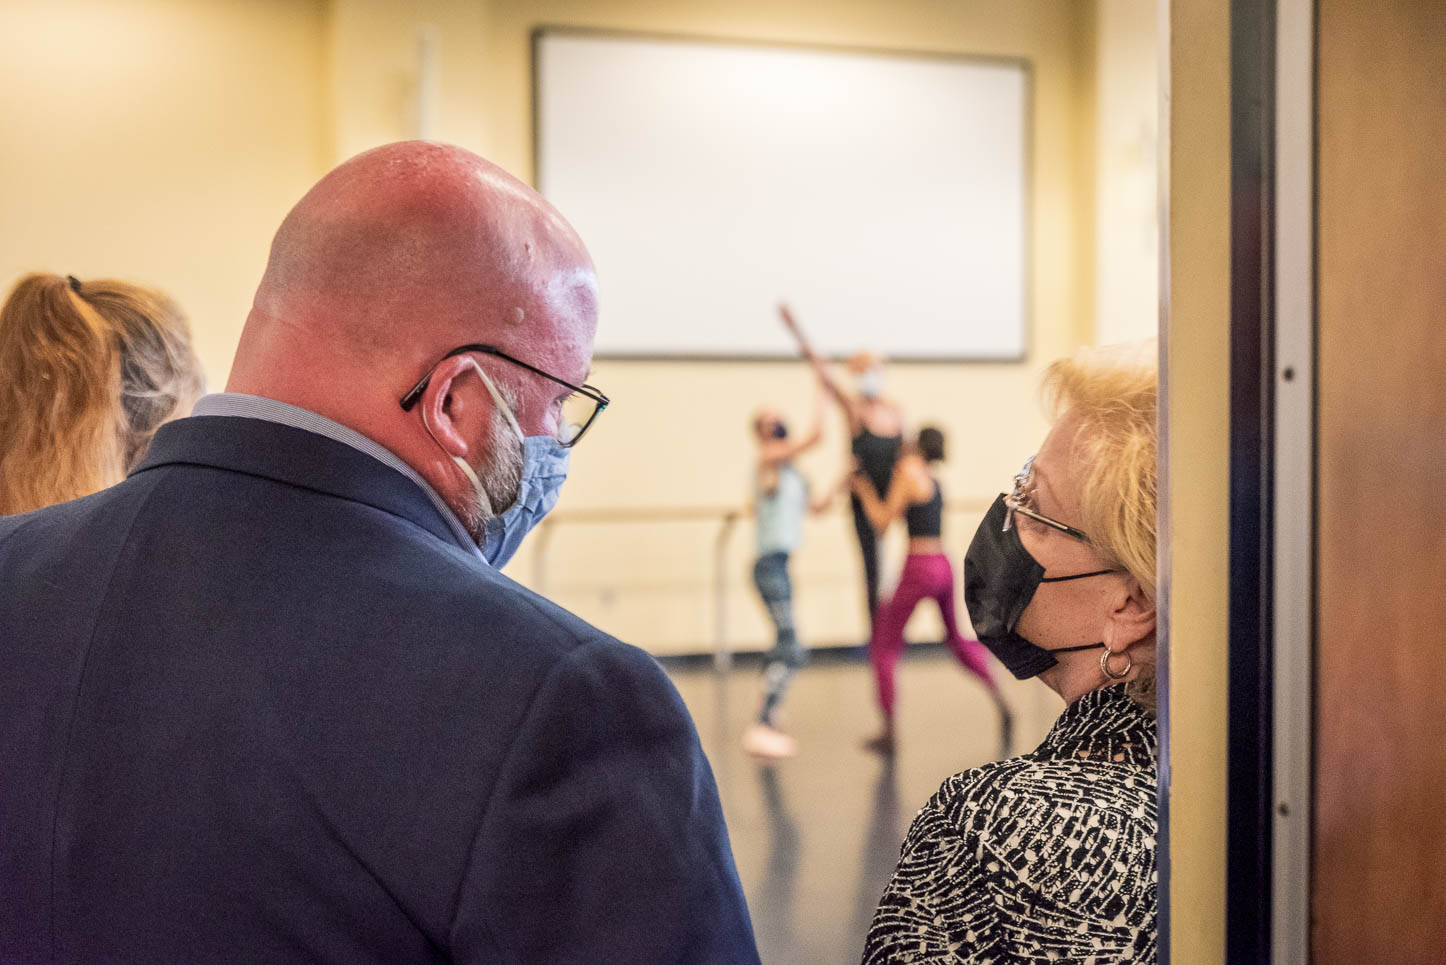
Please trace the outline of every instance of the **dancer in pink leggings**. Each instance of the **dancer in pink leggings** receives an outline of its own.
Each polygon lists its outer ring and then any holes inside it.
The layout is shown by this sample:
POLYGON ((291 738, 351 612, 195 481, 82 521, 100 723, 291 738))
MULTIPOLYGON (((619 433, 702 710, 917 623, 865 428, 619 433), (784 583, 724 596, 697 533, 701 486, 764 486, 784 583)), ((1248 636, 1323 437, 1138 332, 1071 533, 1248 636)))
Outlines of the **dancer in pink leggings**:
POLYGON ((1000 754, 1007 757, 1013 720, 992 676, 983 646, 976 640, 963 638, 956 623, 954 574, 940 538, 943 506, 942 491, 934 470, 944 457, 944 436, 937 428, 927 427, 920 430, 917 441, 903 448, 885 499, 881 501, 867 479, 857 472, 850 481, 876 531, 882 532, 901 514, 905 519, 910 542, 903 573, 892 598, 880 606, 873 624, 870 650, 884 722, 881 733, 865 743, 869 749, 888 754, 894 750, 895 669, 905 647, 904 628, 920 601, 930 597, 938 604, 945 627, 947 645, 958 661, 985 685, 999 712, 1001 723, 1000 754))

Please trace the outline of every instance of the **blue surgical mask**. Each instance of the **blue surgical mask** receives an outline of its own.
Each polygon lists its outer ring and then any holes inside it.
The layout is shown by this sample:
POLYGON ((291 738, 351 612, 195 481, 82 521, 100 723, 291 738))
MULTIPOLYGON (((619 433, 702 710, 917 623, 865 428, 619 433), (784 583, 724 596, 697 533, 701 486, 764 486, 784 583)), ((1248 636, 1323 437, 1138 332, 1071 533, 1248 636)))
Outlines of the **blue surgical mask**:
POLYGON ((482 553, 487 562, 499 570, 513 557, 525 537, 555 506, 568 473, 571 451, 550 435, 527 436, 523 440, 524 463, 518 498, 506 512, 486 520, 482 553))
MULTIPOLYGON (((570 450, 552 435, 525 436, 511 409, 489 376, 473 361, 473 367, 523 448, 523 465, 517 500, 503 513, 491 516, 484 525, 484 539, 480 549, 485 560, 495 568, 501 569, 514 555, 527 535, 557 503, 570 464, 570 450)), ((470 482, 480 505, 491 508, 491 499, 473 468, 463 458, 453 455, 452 459, 470 482)), ((432 434, 423 410, 423 420, 428 432, 432 434)))

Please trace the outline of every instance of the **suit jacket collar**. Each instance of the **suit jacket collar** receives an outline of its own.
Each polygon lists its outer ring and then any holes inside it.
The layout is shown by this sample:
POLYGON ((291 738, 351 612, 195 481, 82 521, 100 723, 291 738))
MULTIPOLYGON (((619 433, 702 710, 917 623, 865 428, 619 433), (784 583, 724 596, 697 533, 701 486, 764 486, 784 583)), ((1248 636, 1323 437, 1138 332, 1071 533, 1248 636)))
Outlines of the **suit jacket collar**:
POLYGON ((168 465, 185 464, 206 466, 267 478, 369 505, 415 523, 451 545, 455 545, 454 533, 422 490, 410 479, 376 459, 344 443, 308 431, 259 419, 234 416, 194 416, 170 422, 158 429, 146 458, 132 471, 131 475, 168 465))

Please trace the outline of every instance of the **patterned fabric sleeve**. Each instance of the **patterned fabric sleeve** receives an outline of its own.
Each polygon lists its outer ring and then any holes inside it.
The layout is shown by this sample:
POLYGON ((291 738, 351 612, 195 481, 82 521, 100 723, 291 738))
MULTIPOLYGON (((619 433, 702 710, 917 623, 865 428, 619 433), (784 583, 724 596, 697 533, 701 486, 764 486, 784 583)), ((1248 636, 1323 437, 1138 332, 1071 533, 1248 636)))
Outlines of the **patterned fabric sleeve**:
POLYGON ((917 814, 903 846, 900 862, 880 902, 866 941, 863 964, 968 961, 986 963, 997 960, 995 954, 983 946, 997 932, 996 909, 978 859, 976 835, 962 833, 941 806, 944 789, 917 814))
POLYGON ((905 841, 899 865, 878 908, 865 945, 864 965, 891 963, 1055 963, 1059 965, 1153 965, 1156 958, 1156 740, 1154 720, 1121 688, 1102 688, 1072 702, 1036 752, 950 776, 916 818, 905 841))
POLYGON ((865 947, 865 965, 889 963, 1060 963, 1064 965, 1111 965, 1122 962, 1153 963, 1155 955, 1154 789, 1146 774, 1106 760, 1036 761, 1017 759, 990 765, 949 778, 916 818, 903 846, 901 860, 877 910, 865 947))

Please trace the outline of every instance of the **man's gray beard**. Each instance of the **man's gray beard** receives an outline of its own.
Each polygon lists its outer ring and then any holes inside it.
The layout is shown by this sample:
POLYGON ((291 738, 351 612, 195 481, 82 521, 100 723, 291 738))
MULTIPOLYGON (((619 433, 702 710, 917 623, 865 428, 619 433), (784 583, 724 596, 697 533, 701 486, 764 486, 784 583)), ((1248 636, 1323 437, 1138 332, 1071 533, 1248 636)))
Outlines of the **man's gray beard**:
POLYGON ((464 498, 466 503, 461 521, 469 535, 479 548, 484 548, 486 523, 495 516, 500 516, 515 504, 520 494, 520 486, 524 465, 523 446, 517 439, 511 425, 498 408, 494 407, 487 447, 487 459, 476 471, 486 497, 487 505, 483 505, 477 494, 469 489, 464 498))

